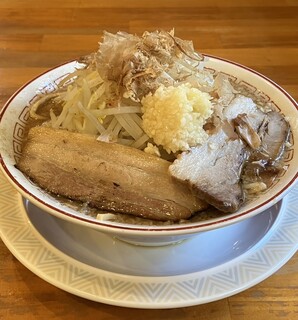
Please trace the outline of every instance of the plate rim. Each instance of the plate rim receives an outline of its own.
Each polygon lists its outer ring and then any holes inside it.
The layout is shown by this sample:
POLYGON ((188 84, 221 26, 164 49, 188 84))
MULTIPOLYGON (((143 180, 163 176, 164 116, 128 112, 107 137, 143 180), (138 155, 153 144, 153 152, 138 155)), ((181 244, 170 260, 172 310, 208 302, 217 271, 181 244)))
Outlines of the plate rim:
MULTIPOLYGON (((294 255, 298 248, 298 233, 294 233, 294 229, 298 229, 298 217, 288 207, 298 205, 298 185, 285 199, 286 203, 283 210, 272 228, 259 243, 242 255, 231 261, 207 270, 177 276, 155 277, 134 276, 116 273, 95 268, 78 261, 66 255, 50 244, 46 245, 47 240, 41 241, 34 233, 34 228, 21 205, 22 201, 21 195, 9 184, 5 177, 0 175, 0 188, 5 191, 0 194, 0 205, 4 206, 4 212, 0 212, 0 235, 4 243, 15 257, 26 267, 42 279, 63 290, 75 295, 94 301, 112 305, 133 308, 162 309, 193 306, 219 300, 241 292, 268 278, 282 266, 294 255), (57 274, 52 270, 56 260, 60 268, 64 265, 64 273, 68 267, 69 276, 80 279, 81 275, 89 279, 97 279, 99 286, 106 286, 101 297, 99 291, 87 292, 60 282, 54 278, 57 274), (196 282, 200 282, 203 273, 216 271, 214 275, 213 282, 217 279, 221 280, 224 289, 226 276, 231 290, 218 292, 213 292, 213 296, 195 296, 196 289, 196 282), (37 268, 38 259, 31 254, 38 249, 47 253, 53 260, 42 270, 37 268), (229 272, 247 273, 248 280, 238 287, 230 283, 229 272), (158 286, 166 286, 175 293, 172 297, 172 301, 166 301, 158 296, 155 291, 158 286), (116 283, 120 283, 120 292, 117 298, 112 298, 112 290, 119 288, 116 283), (15 235, 16 221, 21 222, 17 229, 22 232, 20 237, 15 235), (265 249, 271 251, 264 261, 260 261, 265 249), (273 260, 269 268, 264 265, 266 259, 273 260), (148 296, 139 297, 141 301, 137 301, 138 295, 141 291, 148 296), (14 220, 7 214, 7 210, 14 213, 14 220), (22 234, 25 240, 28 251, 22 243, 22 234), (252 264, 245 269, 248 260, 257 264, 252 264), (178 295, 178 288, 182 290, 182 294, 178 295), (259 275, 256 269, 259 264, 259 275), (126 300, 128 292, 130 299, 126 300), (7 195, 10 201, 5 200, 7 195), (152 296, 150 301, 150 289, 152 296), (192 295, 192 299, 186 298, 192 295), (275 248, 276 252, 271 250, 275 248), (281 240, 280 244, 276 243, 281 240)), ((201 290, 205 289, 203 282, 201 290)), ((212 283, 216 288, 216 282, 212 283)))

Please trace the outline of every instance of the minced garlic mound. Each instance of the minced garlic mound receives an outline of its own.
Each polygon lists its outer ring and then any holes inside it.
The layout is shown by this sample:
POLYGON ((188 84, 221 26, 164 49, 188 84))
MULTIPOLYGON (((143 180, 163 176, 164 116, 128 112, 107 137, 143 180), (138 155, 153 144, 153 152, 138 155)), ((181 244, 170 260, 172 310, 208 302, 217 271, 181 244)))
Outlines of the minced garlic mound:
POLYGON ((150 93, 142 99, 143 115, 143 128, 146 133, 157 145, 161 145, 168 153, 187 150, 191 147, 204 142, 208 136, 203 127, 207 119, 211 116, 213 109, 210 99, 210 95, 190 86, 187 84, 182 84, 176 87, 171 86, 169 87, 160 86, 153 95, 150 93))

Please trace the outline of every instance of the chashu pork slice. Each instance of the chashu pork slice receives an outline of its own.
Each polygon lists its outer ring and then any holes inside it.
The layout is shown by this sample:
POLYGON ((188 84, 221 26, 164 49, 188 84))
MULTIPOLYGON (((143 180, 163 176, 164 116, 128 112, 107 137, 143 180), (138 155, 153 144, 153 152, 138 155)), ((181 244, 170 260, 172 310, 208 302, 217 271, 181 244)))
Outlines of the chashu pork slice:
POLYGON ((247 153, 244 143, 239 139, 231 140, 222 130, 211 136, 206 143, 200 146, 191 148, 189 152, 183 152, 180 156, 169 168, 171 175, 180 181, 189 183, 199 198, 207 202, 221 211, 226 212, 234 212, 241 206, 244 201, 244 194, 240 182, 240 178, 243 165, 247 157, 247 153))
POLYGON ((30 129, 27 140, 23 148, 22 156, 17 166, 20 170, 39 186, 54 194, 87 203, 91 206, 112 212, 126 213, 141 217, 164 221, 169 220, 175 221, 189 218, 194 212, 199 211, 207 207, 206 203, 196 198, 185 185, 173 179, 168 172, 169 162, 130 147, 97 141, 95 137, 89 135, 74 133, 64 130, 57 130, 45 127, 35 127, 30 129))

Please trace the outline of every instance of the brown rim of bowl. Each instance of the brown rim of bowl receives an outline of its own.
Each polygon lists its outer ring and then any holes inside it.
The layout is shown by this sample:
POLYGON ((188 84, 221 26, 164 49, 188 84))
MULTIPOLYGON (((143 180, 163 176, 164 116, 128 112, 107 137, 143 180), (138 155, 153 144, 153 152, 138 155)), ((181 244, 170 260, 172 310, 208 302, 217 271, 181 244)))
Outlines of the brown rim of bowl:
MULTIPOLYGON (((148 226, 144 225, 140 226, 130 226, 106 224, 99 221, 86 219, 86 218, 76 216, 72 214, 56 208, 37 197, 22 186, 13 176, 5 164, 0 153, 0 163, 6 174, 10 179, 22 192, 28 196, 28 200, 32 199, 36 200, 41 206, 40 207, 42 210, 44 205, 52 211, 61 213, 69 218, 74 218, 88 224, 100 226, 106 229, 117 229, 129 231, 143 231, 153 233, 157 233, 161 231, 176 231, 189 230, 193 231, 196 229, 204 231, 204 230, 213 225, 224 224, 224 225, 231 224, 240 217, 243 217, 256 210, 258 214, 260 208, 268 206, 269 203, 281 197, 291 185, 294 185, 295 181, 298 177, 298 170, 292 179, 276 194, 257 206, 241 213, 231 216, 226 216, 221 219, 216 218, 215 221, 203 222, 198 225, 195 222, 194 225, 176 225, 174 226, 170 225, 166 227, 160 226, 148 226)), ((248 71, 267 81, 288 98, 298 111, 298 105, 294 98, 275 82, 262 74, 250 68, 238 63, 222 58, 211 55, 205 54, 203 56, 231 64, 248 71)), ((77 60, 71 60, 56 66, 38 75, 26 83, 13 94, 5 104, 0 113, 0 122, 1 122, 3 115, 13 99, 24 89, 31 83, 40 77, 60 67, 67 65, 67 64, 77 62, 77 60)))

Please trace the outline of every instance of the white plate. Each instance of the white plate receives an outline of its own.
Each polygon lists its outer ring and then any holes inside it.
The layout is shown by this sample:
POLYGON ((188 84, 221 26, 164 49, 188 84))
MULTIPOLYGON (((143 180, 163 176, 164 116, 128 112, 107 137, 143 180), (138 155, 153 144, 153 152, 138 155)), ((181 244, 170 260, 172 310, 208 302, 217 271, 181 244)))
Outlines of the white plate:
POLYGON ((29 269, 41 278, 62 289, 78 296, 103 303, 127 307, 146 308, 174 308, 201 304, 221 299, 242 291, 258 283, 271 275, 289 260, 298 248, 298 217, 297 213, 298 197, 298 187, 294 188, 282 202, 258 215, 234 225, 200 234, 196 237, 176 245, 158 248, 133 246, 102 234, 95 230, 85 228, 57 218, 44 212, 30 204, 24 205, 23 199, 1 174, 0 179, 0 236, 11 252, 29 269))

